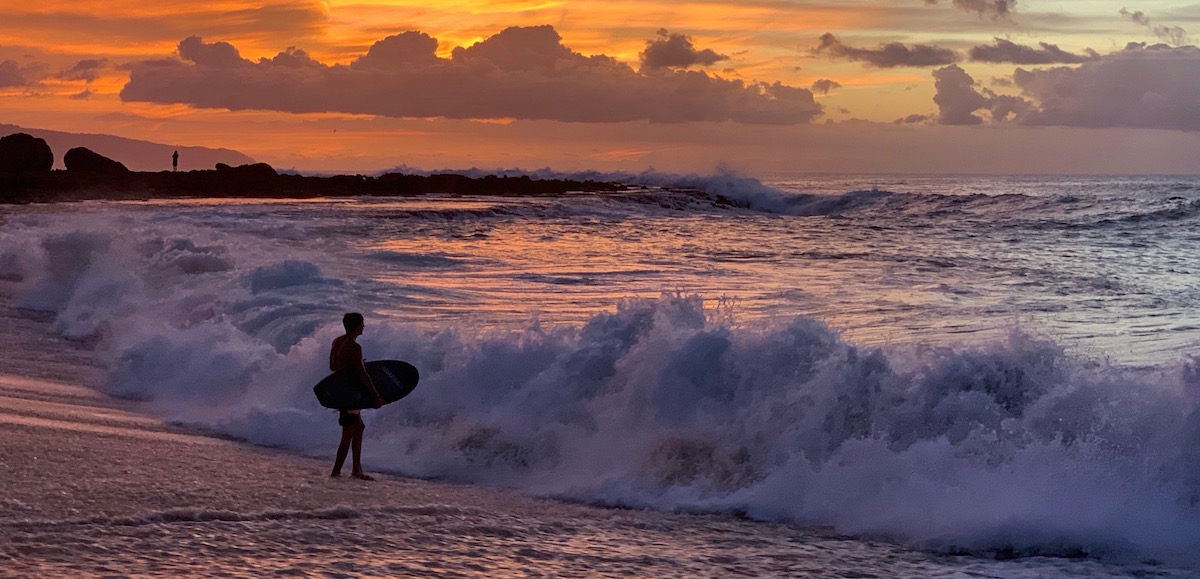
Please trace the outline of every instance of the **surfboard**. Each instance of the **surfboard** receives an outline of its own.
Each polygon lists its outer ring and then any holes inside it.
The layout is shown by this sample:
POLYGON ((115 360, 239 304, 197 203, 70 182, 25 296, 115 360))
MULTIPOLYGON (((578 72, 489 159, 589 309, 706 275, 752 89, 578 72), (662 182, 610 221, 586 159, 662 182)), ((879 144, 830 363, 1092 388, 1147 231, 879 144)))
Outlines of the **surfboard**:
MULTIPOLYGON (((321 380, 313 389, 321 405, 328 408, 343 410, 370 408, 374 407, 372 398, 353 369, 344 369, 333 373, 321 380)), ((402 399, 414 390, 419 380, 419 373, 416 367, 406 362, 394 360, 379 360, 366 363, 366 369, 372 382, 385 404, 402 399)))

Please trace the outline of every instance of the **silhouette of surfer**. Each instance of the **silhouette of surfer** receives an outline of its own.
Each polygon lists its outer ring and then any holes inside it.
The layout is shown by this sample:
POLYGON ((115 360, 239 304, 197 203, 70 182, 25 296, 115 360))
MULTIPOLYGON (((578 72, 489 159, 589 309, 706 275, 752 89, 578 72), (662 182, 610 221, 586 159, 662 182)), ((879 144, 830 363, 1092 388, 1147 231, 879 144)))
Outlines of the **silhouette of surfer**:
MULTIPOLYGON (((355 339, 362 334, 365 322, 361 313, 352 312, 344 315, 343 322, 346 334, 335 339, 332 344, 330 355, 330 370, 335 372, 344 369, 354 369, 374 399, 375 408, 381 407, 383 403, 366 370, 361 347, 355 339)), ((349 449, 353 451, 352 477, 364 480, 374 480, 363 472, 360 460, 362 439, 365 426, 361 418, 360 410, 340 410, 338 423, 342 426, 342 434, 331 476, 339 477, 349 449)))
POLYGON ((177 171, 179 155, 177 149, 172 156, 172 170, 177 171))

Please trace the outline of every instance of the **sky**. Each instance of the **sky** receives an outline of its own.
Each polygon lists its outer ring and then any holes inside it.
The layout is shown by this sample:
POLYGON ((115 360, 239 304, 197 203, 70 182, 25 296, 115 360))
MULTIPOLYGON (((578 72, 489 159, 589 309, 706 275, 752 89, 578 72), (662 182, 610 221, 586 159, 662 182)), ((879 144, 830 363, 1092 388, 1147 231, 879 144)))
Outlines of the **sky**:
POLYGON ((284 170, 370 172, 396 167, 425 169, 498 168, 696 172, 731 171, 758 176, 802 172, 1029 173, 1200 173, 1200 0, 822 0, 561 0, 509 1, 312 0, 238 1, 41 0, 0 4, 0 123, 62 131, 110 134, 170 144, 233 148, 284 170))

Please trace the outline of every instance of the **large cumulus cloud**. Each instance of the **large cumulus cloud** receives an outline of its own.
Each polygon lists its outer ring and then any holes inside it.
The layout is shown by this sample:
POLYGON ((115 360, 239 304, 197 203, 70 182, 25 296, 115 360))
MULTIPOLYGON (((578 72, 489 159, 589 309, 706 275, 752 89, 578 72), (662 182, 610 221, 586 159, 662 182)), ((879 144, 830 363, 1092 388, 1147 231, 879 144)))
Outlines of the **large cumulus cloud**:
POLYGON ((1021 117, 1025 124, 1085 127, 1118 127, 1172 129, 1192 131, 1200 130, 1200 49, 1192 46, 1173 48, 1163 45, 1145 46, 1136 43, 1121 51, 1075 68, 1067 67, 1027 70, 1018 68, 1012 78, 1023 95, 1037 102, 1038 106, 1021 117))
POLYGON ((1076 67, 1017 68, 1012 77, 1012 85, 1020 91, 1019 95, 998 94, 987 89, 977 89, 972 78, 958 66, 952 66, 934 71, 937 93, 934 100, 939 110, 938 121, 943 124, 979 124, 985 120, 980 114, 985 111, 993 122, 1009 121, 1027 125, 1100 128, 1112 127, 1200 131, 1200 49, 1191 46, 1174 48, 1164 45, 1131 44, 1123 50, 1095 58, 1076 67))
POLYGON ((145 61, 134 66, 120 97, 126 101, 181 103, 208 108, 275 110, 289 112, 344 112, 396 117, 501 118, 590 122, 650 121, 661 122, 716 121, 781 124, 806 123, 822 113, 810 90, 773 83, 751 83, 711 76, 704 72, 666 68, 637 70, 608 56, 585 56, 568 49, 552 26, 510 27, 475 45, 453 49, 450 59, 436 56, 437 41, 424 33, 410 31, 381 40, 349 65, 326 65, 313 59, 304 50, 290 49, 270 59, 246 60, 232 45, 223 42, 207 43, 193 36, 179 44, 179 59, 145 61))
POLYGON ((987 106, 987 99, 973 88, 974 81, 963 69, 956 65, 951 65, 934 71, 936 93, 933 99, 939 110, 937 119, 940 124, 955 125, 973 125, 982 123, 984 119, 972 113, 987 106))

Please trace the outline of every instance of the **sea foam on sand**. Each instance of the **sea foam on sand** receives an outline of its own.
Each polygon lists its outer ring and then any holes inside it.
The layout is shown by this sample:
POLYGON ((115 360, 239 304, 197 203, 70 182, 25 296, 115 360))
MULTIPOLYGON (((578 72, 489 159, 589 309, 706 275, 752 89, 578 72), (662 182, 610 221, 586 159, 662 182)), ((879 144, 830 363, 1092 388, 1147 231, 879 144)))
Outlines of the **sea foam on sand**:
MULTIPOLYGON (((527 497, 515 492, 382 475, 374 482, 328 477, 328 462, 172 427, 139 411, 138 403, 110 398, 87 386, 101 375, 84 345, 51 338, 48 321, 30 312, 0 306, 0 346, 12 354, 0 388, 0 576, 169 575, 216 576, 314 575, 331 576, 680 576, 935 577, 940 576, 1035 577, 1078 575, 1116 578, 1147 569, 1104 565, 1095 561, 1030 557, 1012 561, 938 555, 838 535, 828 530, 748 521, 732 516, 602 508, 527 497)), ((1186 576, 1153 566, 1155 576, 1186 576)))

